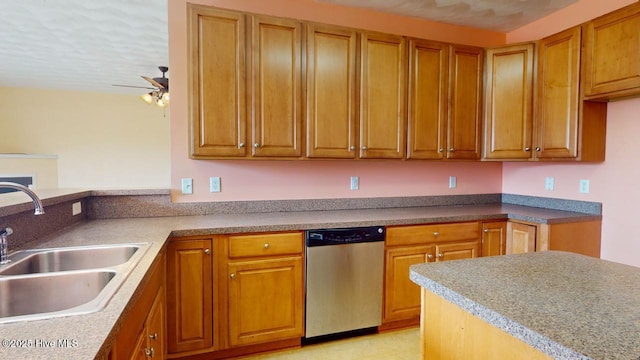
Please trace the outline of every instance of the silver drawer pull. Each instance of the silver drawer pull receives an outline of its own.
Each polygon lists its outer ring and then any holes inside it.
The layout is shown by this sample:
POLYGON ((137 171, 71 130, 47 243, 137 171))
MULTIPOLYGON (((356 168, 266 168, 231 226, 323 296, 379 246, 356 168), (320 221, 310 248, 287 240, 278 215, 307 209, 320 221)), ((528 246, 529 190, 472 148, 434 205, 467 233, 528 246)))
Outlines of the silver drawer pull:
POLYGON ((269 243, 265 243, 264 246, 265 249, 269 249, 270 245, 269 243))

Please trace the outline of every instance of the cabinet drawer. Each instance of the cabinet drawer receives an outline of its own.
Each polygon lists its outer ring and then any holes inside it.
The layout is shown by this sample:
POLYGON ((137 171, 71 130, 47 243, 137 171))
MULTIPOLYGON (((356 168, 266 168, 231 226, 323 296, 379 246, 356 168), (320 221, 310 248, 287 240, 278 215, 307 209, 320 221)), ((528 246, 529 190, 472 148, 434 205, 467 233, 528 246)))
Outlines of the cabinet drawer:
POLYGON ((438 242, 464 240, 470 239, 475 240, 481 237, 480 222, 467 222, 465 223, 454 223, 430 225, 405 226, 395 227, 387 227, 386 245, 390 246, 420 244, 438 242))
POLYGON ((229 257, 232 258, 242 257, 267 256, 293 254, 299 254, 303 252, 302 232, 294 232, 292 233, 278 233, 266 234, 244 235, 234 235, 228 236, 229 244, 229 257))

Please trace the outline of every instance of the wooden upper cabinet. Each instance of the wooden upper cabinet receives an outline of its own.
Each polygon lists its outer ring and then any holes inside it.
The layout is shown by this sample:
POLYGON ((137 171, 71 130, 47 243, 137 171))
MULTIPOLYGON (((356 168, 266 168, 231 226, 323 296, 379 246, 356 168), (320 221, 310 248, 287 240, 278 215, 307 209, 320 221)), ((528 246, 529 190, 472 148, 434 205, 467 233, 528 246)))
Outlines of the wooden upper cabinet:
POLYGON ((360 158, 404 158, 406 151, 406 104, 407 64, 406 41, 403 37, 385 34, 370 33, 364 32, 361 36, 361 80, 360 103, 360 158))
POLYGON ((409 78, 408 111, 408 148, 407 159, 443 159, 445 154, 446 138, 446 126, 448 110, 448 98, 447 89, 448 75, 449 45, 441 43, 416 39, 409 39, 409 78))
POLYGON ((356 58, 357 46, 357 32, 353 30, 315 24, 308 24, 306 34, 306 69, 307 101, 306 116, 307 126, 306 157, 337 158, 355 158, 357 114, 356 58))
POLYGON ((189 4, 188 9, 189 13, 188 22, 188 74, 190 87, 188 86, 191 145, 190 154, 191 158, 202 158, 218 156, 227 157, 244 157, 246 153, 245 142, 246 107, 245 96, 245 16, 241 14, 189 4))
POLYGON ((480 138, 482 118, 482 90, 483 68, 483 48, 453 45, 450 47, 449 94, 449 112, 447 142, 447 158, 454 159, 480 159, 480 138))
POLYGON ((538 63, 538 110, 536 114, 537 127, 535 146, 536 157, 540 159, 549 158, 577 158, 578 125, 579 86, 580 63, 581 27, 575 27, 541 40, 539 44, 538 63))
POLYGON ((251 72, 250 81, 252 110, 252 155, 272 157, 298 157, 302 155, 302 85, 301 81, 302 65, 302 26, 300 21, 268 17, 253 16, 251 30, 251 72))
POLYGON ((636 95, 640 94, 640 4, 636 3, 590 21, 586 26, 585 41, 585 68, 583 73, 586 98, 613 99, 618 97, 636 95))
POLYGON ((532 157, 533 105, 534 44, 527 43, 498 48, 488 49, 485 57, 486 65, 485 92, 484 159, 528 159, 532 157))
POLYGON ((585 100, 580 88, 580 71, 585 59, 581 55, 581 43, 582 27, 575 27, 540 40, 538 48, 538 69, 537 102, 534 141, 535 158, 541 160, 561 160, 604 161, 605 157, 607 102, 595 102, 585 100))

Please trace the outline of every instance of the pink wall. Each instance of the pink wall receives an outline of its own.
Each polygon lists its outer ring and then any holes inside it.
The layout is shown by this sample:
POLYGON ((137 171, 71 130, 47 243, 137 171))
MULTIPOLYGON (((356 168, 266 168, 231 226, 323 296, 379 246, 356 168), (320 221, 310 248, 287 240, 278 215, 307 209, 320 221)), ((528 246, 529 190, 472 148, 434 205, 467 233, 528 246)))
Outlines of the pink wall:
POLYGON ((599 164, 588 165, 574 164, 545 164, 507 163, 503 164, 503 192, 508 193, 601 202, 603 206, 603 221, 601 258, 640 267, 640 241, 636 232, 636 211, 640 202, 640 191, 637 186, 640 182, 640 167, 635 153, 638 148, 638 134, 640 134, 640 122, 637 115, 640 110, 640 99, 610 102, 608 108, 606 162, 599 164), (554 191, 544 190, 544 179, 547 175, 555 178, 556 187, 554 191), (579 179, 590 179, 590 192, 586 194, 579 193, 579 179))
MULTIPOLYGON (((640 124, 637 120, 637 115, 640 110, 640 99, 612 102, 608 103, 606 161, 601 164, 551 164, 503 163, 503 192, 508 193, 559 198, 601 202, 603 206, 603 220, 601 258, 640 267, 640 241, 635 234, 635 210, 640 199, 640 191, 636 187, 640 180, 640 169, 635 165, 638 161, 635 155, 638 142, 636 134, 640 133, 640 124), (590 179, 590 194, 579 193, 579 179, 590 179), (548 176, 554 177, 556 186, 554 191, 544 190, 544 179, 548 176)), ((509 42, 529 41, 542 38, 629 4, 636 2, 631 0, 583 0, 565 9, 506 35, 509 42)))
MULTIPOLYGON (((186 0, 172 0, 168 2, 169 24, 169 45, 172 93, 172 101, 170 106, 172 142, 171 157, 173 201, 180 202, 279 199, 410 196, 446 194, 499 193, 501 188, 501 164, 419 162, 397 161, 210 161, 188 159, 188 122, 187 115, 186 0), (184 195, 179 193, 181 178, 194 178, 194 195, 184 195), (212 176, 222 176, 222 192, 213 194, 208 191, 208 179, 212 176), (359 176, 361 184, 360 191, 349 191, 349 176, 359 176), (457 177, 458 185, 456 189, 448 189, 448 178, 451 174, 457 177)), ((505 34, 455 26, 376 12, 364 9, 348 8, 312 0, 200 0, 190 2, 231 9, 284 17, 288 17, 377 31, 407 35, 436 40, 481 46, 491 46, 505 43, 505 34)))
MULTIPOLYGON (((403 196, 449 194, 492 193, 497 192, 603 202, 602 258, 640 267, 640 244, 633 230, 635 203, 640 200, 640 192, 635 187, 640 181, 640 171, 635 166, 636 134, 640 133, 640 122, 634 121, 640 111, 640 99, 610 103, 607 128, 607 160, 604 164, 478 163, 457 163, 390 161, 197 161, 188 159, 188 130, 186 88, 186 0, 170 0, 169 5, 169 44, 172 87, 171 121, 172 141, 171 156, 173 199, 179 202, 236 200, 403 196), (185 196, 177 194, 182 176, 194 179, 194 194, 185 196), (222 193, 208 194, 209 176, 222 176, 222 193), (349 176, 361 176, 361 191, 348 191, 349 176), (577 191, 579 179, 590 179, 591 194, 582 194, 577 191), (544 191, 545 176, 554 176, 557 190, 544 191), (447 189, 449 175, 458 176, 458 189, 447 189)), ((582 0, 563 11, 505 35, 468 29, 358 9, 350 9, 311 0, 199 0, 195 3, 286 17, 290 17, 451 42, 488 46, 539 39, 634 2, 630 0, 582 0)))

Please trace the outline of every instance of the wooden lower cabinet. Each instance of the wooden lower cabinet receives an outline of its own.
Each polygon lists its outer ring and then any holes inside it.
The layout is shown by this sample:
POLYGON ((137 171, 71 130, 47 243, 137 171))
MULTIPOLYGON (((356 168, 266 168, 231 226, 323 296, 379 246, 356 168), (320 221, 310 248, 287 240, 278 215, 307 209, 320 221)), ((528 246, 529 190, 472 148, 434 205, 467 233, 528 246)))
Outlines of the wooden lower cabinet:
POLYGON ((493 256, 506 254, 507 228, 507 221, 500 221, 498 222, 487 222, 482 224, 482 237, 481 242, 482 246, 481 251, 481 256, 493 256))
POLYGON ((409 277, 409 269, 411 265, 422 263, 471 258, 479 256, 480 252, 480 223, 476 222, 428 225, 387 227, 387 239, 385 251, 385 275, 382 329, 389 329, 419 324, 420 316, 420 287, 411 281, 409 277))
POLYGON ((601 235, 601 220, 589 220, 585 221, 545 224, 522 221, 509 221, 507 225, 507 239, 506 254, 514 254, 535 251, 541 251, 552 250, 572 252, 598 258, 600 257, 601 235))
POLYGON ((411 265, 427 262, 427 256, 433 257, 434 246, 410 246, 394 248, 390 248, 385 251, 385 255, 386 259, 384 300, 383 311, 383 323, 387 323, 395 321, 408 320, 419 318, 420 312, 420 287, 411 281, 409 277, 409 269, 411 265))
POLYGON ((300 345, 303 334, 304 296, 303 256, 304 252, 302 231, 279 233, 263 233, 232 235, 217 235, 207 238, 189 237, 172 239, 168 245, 169 259, 167 267, 167 304, 168 348, 169 358, 219 359, 230 358, 258 352, 300 345))
POLYGON ((152 358, 161 360, 166 358, 165 293, 165 252, 163 249, 152 266, 143 291, 125 320, 112 348, 109 356, 109 360, 147 359, 152 358))
POLYGON ((508 233, 506 249, 506 254, 516 254, 536 251, 536 241, 537 227, 538 226, 515 222, 510 222, 508 225, 508 233))
POLYGON ((229 345, 233 347, 238 346, 291 338, 302 337, 303 311, 303 287, 302 256, 260 260, 230 262, 228 266, 229 278, 228 282, 229 298, 229 345))
POLYGON ((178 239, 171 239, 168 248, 167 279, 167 314, 168 354, 176 354, 192 351, 213 349, 214 345, 213 329, 214 325, 213 310, 213 303, 212 238, 190 238, 178 239))

